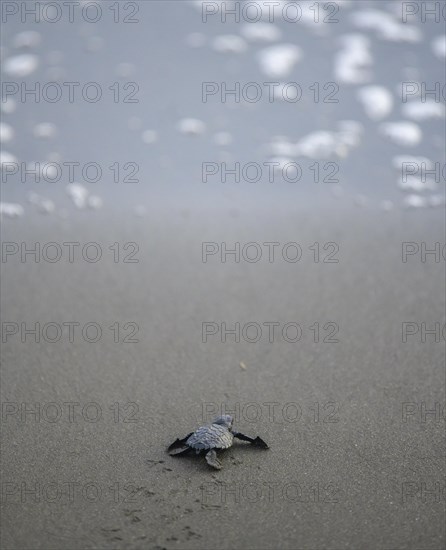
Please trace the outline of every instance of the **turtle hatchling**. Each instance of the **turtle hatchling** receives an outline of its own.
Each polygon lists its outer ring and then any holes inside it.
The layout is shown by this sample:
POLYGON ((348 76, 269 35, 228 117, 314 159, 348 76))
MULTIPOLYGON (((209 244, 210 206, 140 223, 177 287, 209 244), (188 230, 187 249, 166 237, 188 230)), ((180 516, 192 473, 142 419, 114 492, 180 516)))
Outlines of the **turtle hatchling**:
POLYGON ((182 455, 190 452, 194 450, 197 455, 205 452, 205 458, 208 464, 216 469, 221 469, 222 465, 217 456, 217 451, 222 451, 232 446, 234 437, 247 442, 256 447, 268 450, 268 446, 260 437, 252 438, 241 433, 234 431, 232 427, 233 419, 231 415, 223 415, 218 417, 210 424, 199 428, 182 439, 178 439, 168 447, 167 452, 172 456, 182 455))

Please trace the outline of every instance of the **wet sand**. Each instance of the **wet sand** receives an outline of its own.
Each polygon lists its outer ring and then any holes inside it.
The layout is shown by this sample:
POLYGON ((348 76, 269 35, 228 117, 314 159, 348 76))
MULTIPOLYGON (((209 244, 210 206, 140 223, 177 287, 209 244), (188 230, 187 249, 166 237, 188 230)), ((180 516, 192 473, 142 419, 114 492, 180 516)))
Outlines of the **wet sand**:
POLYGON ((65 328, 58 342, 52 343, 54 324, 38 344, 20 328, 3 343, 2 362, 3 502, 2 547, 6 549, 164 548, 171 549, 333 549, 380 548, 435 549, 444 548, 444 423, 439 412, 423 417, 422 401, 428 410, 444 406, 445 342, 430 336, 424 344, 419 333, 402 341, 402 322, 445 323, 444 261, 421 262, 419 254, 401 262, 401 242, 444 242, 444 211, 381 212, 366 210, 298 210, 282 215, 272 213, 171 208, 170 212, 149 212, 145 218, 73 211, 66 220, 35 215, 22 222, 8 219, 3 225, 3 241, 25 242, 97 242, 104 253, 100 261, 20 262, 15 255, 2 264, 2 320, 14 323, 55 323, 65 328), (271 447, 264 452, 239 443, 225 453, 222 471, 212 471, 202 459, 168 457, 164 448, 223 409, 234 411, 237 429, 263 437, 271 447), (297 264, 277 259, 221 263, 217 254, 202 262, 202 243, 298 242, 303 255, 297 264), (109 245, 134 241, 139 245, 138 263, 114 262, 109 245), (314 243, 337 242, 339 263, 314 262, 314 243), (86 341, 78 330, 93 322, 99 324, 103 333, 96 343, 86 341), (284 340, 282 326, 294 322, 301 326, 301 339, 295 343, 284 340), (223 321, 229 329, 240 323, 240 342, 220 341, 223 321), (202 323, 216 323, 220 331, 203 342, 202 323), (264 323, 281 323, 272 343, 264 323), (263 327, 259 342, 246 341, 255 338, 251 321, 263 327), (63 323, 76 322, 72 343, 63 323), (339 332, 331 337, 324 325, 335 322, 339 332), (35 402, 41 405, 38 419, 22 407, 35 409, 35 402), (319 342, 315 341, 315 322, 320 324, 319 342), (139 342, 123 342, 124 337, 136 338, 139 342))

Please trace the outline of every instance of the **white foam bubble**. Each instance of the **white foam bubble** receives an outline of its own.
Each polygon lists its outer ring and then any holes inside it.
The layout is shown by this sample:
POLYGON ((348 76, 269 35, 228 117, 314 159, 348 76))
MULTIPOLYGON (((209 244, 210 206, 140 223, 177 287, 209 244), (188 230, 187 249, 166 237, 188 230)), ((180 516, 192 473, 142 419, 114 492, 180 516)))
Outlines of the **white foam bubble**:
MULTIPOLYGON (((416 98, 421 96, 422 83, 418 80, 419 76, 418 71, 411 71, 412 67, 407 67, 409 68, 402 69, 410 83, 411 87, 410 91, 410 95, 411 99, 416 98)), ((409 96, 409 90, 407 89, 408 83, 407 81, 404 81, 395 86, 394 89, 395 93, 400 97, 407 93, 409 96)), ((407 99, 404 100, 407 101, 407 99)))
POLYGON ((391 112, 393 108, 393 96, 387 89, 381 86, 366 86, 359 89, 357 93, 358 98, 363 105, 366 113, 369 118, 373 120, 380 120, 388 116, 391 112))
POLYGON ((423 208, 427 207, 429 203, 427 198, 419 195, 411 194, 406 196, 403 200, 403 205, 407 208, 423 208))
POLYGON ((400 177, 398 181, 398 187, 404 191, 414 191, 419 193, 428 191, 437 190, 437 185, 434 179, 422 177, 420 170, 420 174, 405 174, 400 177))
POLYGON ((222 146, 226 146, 232 143, 232 135, 228 132, 221 131, 214 134, 214 141, 217 145, 222 146))
POLYGON ((349 148, 356 147, 361 143, 361 140, 364 129, 363 125, 359 122, 354 120, 343 120, 338 122, 338 130, 336 134, 337 139, 339 143, 344 145, 349 148))
POLYGON ((94 195, 89 195, 87 199, 87 206, 92 209, 95 210, 102 208, 103 204, 103 200, 101 197, 94 195))
POLYGON ((34 191, 30 191, 27 195, 27 199, 29 203, 33 204, 37 204, 40 198, 40 196, 35 192, 34 191))
POLYGON ((446 35, 439 35, 433 39, 431 45, 433 52, 439 59, 443 60, 446 56, 446 35))
POLYGON ((417 43, 422 40, 422 35, 421 31, 418 27, 405 23, 399 22, 397 18, 390 13, 375 9, 365 9, 360 11, 356 11, 350 14, 351 19, 353 24, 359 28, 364 29, 372 30, 376 31, 378 38, 385 40, 396 42, 402 42, 417 43))
POLYGON ((296 143, 291 142, 287 137, 281 136, 274 136, 268 146, 268 152, 274 156, 279 157, 289 158, 301 156, 313 159, 327 159, 334 156, 346 157, 350 149, 359 145, 363 131, 363 127, 359 122, 352 120, 344 120, 338 122, 338 131, 318 130, 310 133, 303 137, 296 143))
POLYGON ((28 195, 28 200, 31 204, 35 205, 40 213, 47 214, 51 213, 55 211, 55 206, 54 202, 50 199, 44 197, 34 192, 30 192, 28 195))
POLYGON ((282 171, 289 165, 294 162, 291 158, 284 157, 280 157, 276 156, 277 157, 270 157, 269 162, 273 163, 272 167, 274 171, 282 171))
POLYGON ((86 203, 88 195, 88 191, 83 185, 76 183, 71 183, 73 184, 68 184, 66 188, 67 192, 71 198, 77 208, 82 209, 86 206, 86 203))
POLYGON ((273 96, 275 100, 293 102, 299 99, 299 92, 295 85, 290 86, 290 83, 284 82, 280 82, 278 83, 274 83, 273 92, 273 96))
POLYGON ((258 61, 262 72, 267 76, 273 78, 283 78, 289 75, 297 62, 302 58, 302 50, 297 46, 293 44, 279 44, 264 49, 258 52, 258 61))
POLYGON ((202 121, 198 119, 192 118, 183 118, 178 123, 178 130, 182 133, 189 135, 199 135, 203 134, 206 130, 206 124, 202 121))
POLYGON ((306 25, 309 28, 315 33, 319 35, 326 34, 329 30, 330 24, 320 24, 325 18, 327 22, 331 19, 337 19, 328 10, 322 13, 322 9, 318 14, 319 7, 318 4, 312 4, 310 1, 297 4, 301 7, 300 17, 297 23, 306 25))
POLYGON ((0 202, 0 215, 12 218, 20 217, 24 214, 24 210, 22 206, 21 205, 16 203, 12 203, 0 202))
POLYGON ((273 42, 279 40, 281 37, 282 33, 279 27, 271 23, 259 22, 249 23, 242 25, 241 33, 248 41, 255 42, 261 41, 268 42, 273 42))
POLYGON ((341 42, 344 48, 336 54, 334 62, 334 72, 335 76, 338 81, 353 84, 359 84, 367 82, 371 79, 371 67, 373 63, 373 59, 370 50, 370 41, 366 36, 359 34, 350 34, 341 36, 341 42))
POLYGON ((296 145, 295 154, 314 159, 327 159, 335 156, 342 157, 346 157, 350 148, 358 146, 360 142, 363 129, 361 124, 355 121, 340 121, 338 124, 339 130, 335 131, 321 130, 313 132, 301 138, 296 145))
POLYGON ((4 72, 11 76, 20 78, 25 77, 33 73, 37 68, 39 64, 39 59, 36 55, 32 54, 23 54, 11 57, 5 60, 3 67, 4 72))
POLYGON ((143 142, 147 144, 151 144, 155 143, 158 139, 158 133, 154 130, 148 129, 144 131, 143 130, 141 137, 143 142))
POLYGON ((9 96, 5 97, 7 98, 2 98, 0 106, 2 112, 6 114, 10 114, 14 112, 17 104, 15 99, 9 96))
POLYGON ((12 43, 14 48, 34 48, 38 46, 41 42, 41 34, 36 31, 29 30, 27 31, 23 31, 17 34, 13 39, 12 43))
POLYGON ((55 206, 54 202, 50 199, 44 198, 43 197, 39 204, 39 212, 44 213, 42 214, 47 214, 51 213, 55 211, 55 206))
POLYGON ((402 110, 403 116, 419 121, 434 118, 444 118, 445 114, 445 106, 431 98, 426 98, 425 102, 416 101, 412 101, 402 104, 402 110))
POLYGON ((399 122, 394 122, 382 123, 380 126, 381 133, 390 138, 396 144, 404 146, 413 146, 419 144, 422 139, 422 132, 419 126, 415 123, 404 121, 399 122))
POLYGON ((3 168, 3 165, 9 163, 17 163, 18 161, 16 157, 12 154, 4 150, 0 150, 0 168, 3 168))
MULTIPOLYGON (((50 164, 43 162, 40 166, 42 177, 43 179, 47 179, 51 181, 56 181, 59 175, 59 168, 55 163, 50 164)), ((36 163, 28 163, 27 168, 31 170, 35 170, 36 163)))
POLYGON ((439 194, 435 194, 428 197, 428 205, 431 207, 442 207, 446 206, 446 197, 443 195, 439 194))
POLYGON ((275 156, 290 157, 297 156, 298 152, 296 144, 289 141, 289 139, 283 136, 274 136, 268 147, 269 151, 275 156))
POLYGON ((215 37, 212 43, 213 49, 219 52, 224 53, 242 53, 247 50, 247 44, 245 40, 241 37, 237 35, 220 35, 215 37))
POLYGON ((47 139, 53 138, 57 132, 57 128, 55 124, 48 122, 45 122, 34 125, 33 132, 36 138, 47 139))
POLYGON ((12 140, 14 136, 14 131, 11 125, 7 124, 8 123, 1 122, 0 125, 0 143, 4 143, 8 142, 12 140))
POLYGON ((329 131, 319 130, 311 133, 301 139, 297 144, 297 154, 303 156, 314 159, 323 158, 323 159, 331 157, 335 150, 337 144, 335 134, 329 131))

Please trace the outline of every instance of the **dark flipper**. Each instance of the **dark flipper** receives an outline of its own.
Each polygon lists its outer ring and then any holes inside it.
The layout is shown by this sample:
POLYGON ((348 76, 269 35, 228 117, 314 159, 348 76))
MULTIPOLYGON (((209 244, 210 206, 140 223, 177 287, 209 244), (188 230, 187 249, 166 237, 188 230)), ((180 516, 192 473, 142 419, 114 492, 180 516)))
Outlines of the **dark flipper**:
POLYGON ((243 434, 239 432, 232 432, 234 436, 235 437, 241 440, 250 442, 252 445, 261 448, 268 449, 269 447, 260 437, 252 438, 243 434))
POLYGON ((191 436, 193 432, 189 433, 186 437, 182 439, 178 439, 168 447, 167 452, 172 456, 178 455, 186 452, 191 450, 189 446, 187 445, 186 444, 187 439, 191 436))
POLYGON ((223 467, 222 466, 221 462, 218 460, 217 455, 215 449, 210 449, 205 456, 205 458, 208 464, 214 468, 219 470, 223 467))

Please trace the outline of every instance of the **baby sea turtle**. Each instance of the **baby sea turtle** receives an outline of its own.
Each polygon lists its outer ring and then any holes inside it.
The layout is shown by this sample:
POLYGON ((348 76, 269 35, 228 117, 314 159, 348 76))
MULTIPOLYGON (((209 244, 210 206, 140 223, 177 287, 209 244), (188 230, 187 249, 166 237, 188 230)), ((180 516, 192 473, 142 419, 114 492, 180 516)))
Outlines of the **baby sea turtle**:
POLYGON ((195 450, 196 454, 205 453, 205 458, 208 464, 216 469, 221 469, 222 465, 217 456, 217 452, 228 448, 232 446, 234 437, 244 441, 248 441, 254 446, 265 449, 270 448, 260 437, 252 438, 232 429, 233 419, 231 415, 223 415, 218 417, 210 424, 199 428, 182 439, 178 439, 168 447, 167 452, 172 456, 180 455, 195 450))

